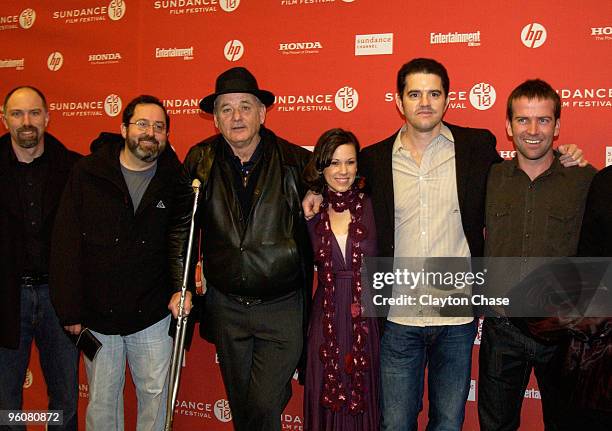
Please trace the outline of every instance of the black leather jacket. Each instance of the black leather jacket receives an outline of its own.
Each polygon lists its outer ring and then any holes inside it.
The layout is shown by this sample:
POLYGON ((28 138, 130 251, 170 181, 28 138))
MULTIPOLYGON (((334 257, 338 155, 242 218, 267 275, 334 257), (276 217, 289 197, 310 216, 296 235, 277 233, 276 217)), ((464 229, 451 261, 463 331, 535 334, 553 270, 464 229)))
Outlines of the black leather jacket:
POLYGON ((199 143, 190 150, 185 160, 185 165, 192 178, 197 178, 205 185, 199 207, 197 218, 203 233, 201 246, 207 283, 224 293, 263 298, 273 298, 301 288, 310 295, 312 284, 312 253, 300 202, 306 190, 301 181, 301 174, 310 157, 309 152, 278 137, 272 132, 262 127, 260 133, 264 147, 251 209, 249 216, 243 216, 231 180, 231 167, 221 154, 221 145, 225 145, 223 136, 216 135, 199 143))

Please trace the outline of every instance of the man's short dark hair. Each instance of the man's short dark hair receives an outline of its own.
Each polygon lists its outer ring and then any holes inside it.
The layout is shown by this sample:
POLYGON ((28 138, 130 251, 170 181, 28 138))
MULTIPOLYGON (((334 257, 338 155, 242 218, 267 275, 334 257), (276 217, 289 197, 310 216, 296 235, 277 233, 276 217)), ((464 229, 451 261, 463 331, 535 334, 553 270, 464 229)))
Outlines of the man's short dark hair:
POLYGON ((127 127, 134 114, 137 105, 144 104, 153 104, 159 106, 163 111, 165 116, 166 128, 168 133, 170 129, 170 118, 168 114, 166 109, 160 100, 154 96, 148 95, 141 95, 131 100, 125 108, 122 115, 122 120, 123 124, 127 127))
POLYGON ((27 85, 22 85, 24 86, 20 86, 16 87, 9 91, 5 97, 4 102, 2 106, 3 110, 3 112, 7 112, 6 111, 7 104, 11 96, 17 91, 21 89, 29 89, 35 92, 41 99, 42 100, 45 111, 48 111, 47 103, 46 99, 44 95, 40 90, 35 87, 27 85))
POLYGON ((555 90, 546 82, 540 79, 531 79, 525 81, 514 89, 509 96, 507 102, 507 110, 506 114, 509 121, 512 121, 513 112, 512 107, 513 101, 523 97, 525 97, 529 100, 537 99, 542 100, 552 100, 554 104, 554 114, 555 120, 559 119, 561 114, 561 101, 559 96, 555 90))
POLYGON ((405 78, 409 75, 418 73, 433 74, 440 77, 443 89, 446 97, 448 96, 450 85, 449 77, 446 69, 442 64, 435 60, 426 58, 416 58, 411 60, 400 68, 397 75, 397 91, 400 96, 402 95, 406 85, 405 78))

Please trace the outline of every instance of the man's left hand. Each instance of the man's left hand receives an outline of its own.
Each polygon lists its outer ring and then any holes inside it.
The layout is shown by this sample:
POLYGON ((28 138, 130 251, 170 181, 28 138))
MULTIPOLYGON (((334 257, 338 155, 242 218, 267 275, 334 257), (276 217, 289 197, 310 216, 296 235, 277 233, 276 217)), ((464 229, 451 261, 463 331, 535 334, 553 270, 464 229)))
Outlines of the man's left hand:
MULTIPOLYGON (((168 309, 171 311, 174 318, 178 318, 179 310, 179 305, 181 296, 181 292, 176 292, 172 296, 168 305, 168 309)), ((188 316, 192 308, 192 296, 191 292, 187 291, 185 295, 184 308, 184 316, 188 316)))
POLYGON ((584 167, 589 163, 583 156, 583 151, 574 144, 564 144, 558 146, 557 150, 561 153, 559 160, 561 164, 565 167, 577 166, 584 167))

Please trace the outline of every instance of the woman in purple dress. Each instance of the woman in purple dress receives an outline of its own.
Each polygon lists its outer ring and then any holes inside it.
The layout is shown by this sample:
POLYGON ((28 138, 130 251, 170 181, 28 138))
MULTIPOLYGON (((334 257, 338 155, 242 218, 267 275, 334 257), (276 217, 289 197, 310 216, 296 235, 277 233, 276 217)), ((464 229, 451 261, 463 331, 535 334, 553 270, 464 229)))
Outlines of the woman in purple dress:
POLYGON ((318 272, 318 285, 314 296, 308 331, 308 349, 304 401, 305 431, 375 431, 379 429, 378 393, 379 389, 379 335, 377 319, 363 317, 361 275, 362 257, 376 255, 376 234, 371 202, 355 182, 357 174, 358 141, 352 133, 341 129, 332 129, 322 135, 315 146, 313 159, 305 169, 305 179, 311 189, 324 195, 321 210, 308 224, 318 272))

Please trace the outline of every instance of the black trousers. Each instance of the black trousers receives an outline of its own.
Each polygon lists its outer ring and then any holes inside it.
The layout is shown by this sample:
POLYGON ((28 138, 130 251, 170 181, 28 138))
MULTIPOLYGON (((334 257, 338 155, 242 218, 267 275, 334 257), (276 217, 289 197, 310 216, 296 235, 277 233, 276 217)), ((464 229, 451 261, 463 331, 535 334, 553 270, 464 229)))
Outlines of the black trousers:
POLYGON ((203 323, 209 325, 208 332, 216 346, 223 380, 229 400, 235 431, 281 431, 281 415, 291 396, 291 381, 302 352, 303 342, 303 299, 300 291, 273 300, 250 306, 243 305, 209 286, 204 312, 206 316, 203 323))
POLYGON ((506 318, 495 318, 487 317, 484 322, 479 357, 478 414, 481 431, 509 431, 519 429, 521 407, 532 369, 534 370, 541 396, 545 431, 556 431, 561 429, 566 421, 565 415, 557 396, 556 376, 552 364, 557 347, 545 345, 524 334, 506 318))

